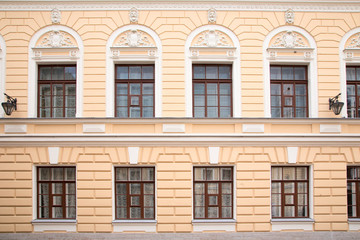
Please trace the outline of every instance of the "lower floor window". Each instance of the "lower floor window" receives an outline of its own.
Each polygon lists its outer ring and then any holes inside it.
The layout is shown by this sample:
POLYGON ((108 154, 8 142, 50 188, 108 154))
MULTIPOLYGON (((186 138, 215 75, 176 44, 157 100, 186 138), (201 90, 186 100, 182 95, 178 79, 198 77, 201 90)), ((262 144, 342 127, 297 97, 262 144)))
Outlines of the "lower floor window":
POLYGON ((116 219, 155 219, 155 186, 154 167, 116 167, 115 170, 115 179, 116 211, 116 219))
POLYGON ((37 198, 38 212, 37 214, 39 219, 76 219, 76 171, 75 167, 37 167, 37 198))
POLYGON ((271 206, 272 218, 302 218, 309 217, 309 167, 272 167, 271 172, 271 206))
POLYGON ((360 167, 348 167, 347 172, 347 190, 348 210, 348 217, 351 218, 359 218, 360 216, 360 167))
POLYGON ((194 167, 194 219, 229 219, 233 218, 233 167, 194 167))

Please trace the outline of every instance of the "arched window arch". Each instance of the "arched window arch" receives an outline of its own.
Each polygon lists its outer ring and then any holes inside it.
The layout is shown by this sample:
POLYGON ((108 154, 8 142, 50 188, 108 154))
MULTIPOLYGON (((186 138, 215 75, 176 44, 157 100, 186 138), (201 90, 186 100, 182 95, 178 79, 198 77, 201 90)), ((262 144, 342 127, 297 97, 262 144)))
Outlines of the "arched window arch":
POLYGON ((360 89, 360 27, 351 30, 345 34, 340 42, 339 50, 340 62, 340 69, 341 99, 345 104, 341 113, 342 117, 356 118, 360 118, 360 103, 359 99, 360 95, 360 91, 357 90, 360 89), (359 84, 356 82, 359 81, 359 84))
POLYGON ((185 44, 185 81, 186 117, 241 117, 241 86, 240 63, 240 44, 236 35, 227 28, 217 25, 206 25, 196 29, 190 33, 185 44), (198 74, 194 71, 195 67, 199 71, 205 71, 204 76, 212 71, 225 71, 223 77, 220 76, 216 79, 212 77, 199 80, 198 77, 193 78, 193 74, 198 74), (212 85, 219 85, 211 97, 204 92, 204 95, 196 89, 194 89, 193 84, 197 84, 201 89, 203 85, 207 89, 212 85), (213 96, 219 100, 214 100, 214 104, 208 104, 213 96), (226 92, 230 83, 229 94, 226 92), (222 97, 224 99, 223 103, 220 103, 222 97), (203 80, 205 83, 196 83, 203 80), (223 90, 219 89, 223 86, 223 90))
MULTIPOLYGON (((2 100, 3 98, 3 94, 5 91, 5 81, 6 71, 5 73, 6 67, 5 68, 6 63, 6 46, 5 41, 2 36, 1 34, 0 36, 0 95, 2 100)), ((0 114, 1 119, 3 116, 4 118, 4 113, 1 109, 0 114)))
MULTIPOLYGON (((63 117, 82 117, 83 111, 83 57, 84 49, 82 40, 78 33, 68 27, 59 25, 53 25, 44 28, 35 33, 31 39, 29 44, 29 48, 28 101, 28 118, 41 117, 40 111, 51 111, 50 117, 56 117, 61 116, 55 114, 56 109, 50 108, 51 109, 40 108, 40 103, 42 107, 48 105, 48 103, 38 102, 39 96, 38 88, 39 66, 47 65, 51 68, 56 65, 66 66, 67 65, 75 66, 76 70, 76 74, 73 74, 76 82, 76 95, 72 94, 75 99, 65 99, 62 107, 63 109, 57 112, 63 112, 63 117), (75 103, 76 107, 72 105, 69 109, 65 102, 69 100, 75 103)), ((52 94, 50 98, 55 98, 52 94)))
POLYGON ((265 107, 264 112, 265 117, 307 117, 314 118, 318 117, 318 100, 317 67, 317 56, 316 43, 312 36, 304 30, 298 27, 292 26, 283 26, 271 31, 265 38, 263 47, 264 89, 265 107), (297 78, 293 73, 292 86, 289 86, 289 94, 286 96, 282 90, 285 86, 281 81, 290 77, 290 75, 283 78, 283 74, 275 81, 278 83, 272 86, 280 86, 278 91, 274 87, 271 95, 271 74, 276 75, 275 71, 288 71, 297 71, 304 77, 298 77, 303 83, 298 84, 297 78), (304 92, 299 95, 295 92, 298 85, 299 87, 299 92, 304 92), (275 72, 271 73, 272 66, 275 72), (273 97, 273 103, 270 101, 273 97), (305 76, 302 72, 305 71, 305 76), (276 92, 279 92, 278 96, 276 92))
MULTIPOLYGON (((154 31, 147 27, 140 25, 127 25, 118 29, 112 33, 108 40, 106 50, 106 91, 108 100, 106 103, 106 117, 162 117, 162 81, 161 76, 162 66, 162 46, 160 38, 154 31), (140 72, 149 71, 153 71, 153 79, 152 83, 150 77, 141 77, 137 80, 141 86, 140 97, 132 96, 129 90, 121 94, 119 89, 115 97, 115 90, 117 86, 115 83, 117 76, 114 75, 116 70, 120 77, 120 69, 127 69, 128 73, 133 69, 139 69, 140 72), (146 87, 150 93, 149 89, 153 88, 153 94, 144 92, 146 87), (146 100, 143 94, 148 94, 146 100), (148 84, 146 86, 142 83, 148 84)), ((133 78, 128 74, 128 79, 133 78)), ((133 87, 128 84, 127 87, 133 87)))

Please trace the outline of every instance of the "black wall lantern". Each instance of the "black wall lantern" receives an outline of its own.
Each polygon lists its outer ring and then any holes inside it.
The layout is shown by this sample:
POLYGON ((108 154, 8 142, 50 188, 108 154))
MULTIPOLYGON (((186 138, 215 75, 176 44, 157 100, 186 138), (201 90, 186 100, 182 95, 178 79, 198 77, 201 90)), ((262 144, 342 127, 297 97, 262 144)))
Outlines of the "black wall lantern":
POLYGON ((340 92, 339 94, 332 98, 329 98, 329 110, 331 110, 336 114, 334 115, 339 115, 344 105, 344 103, 343 102, 339 102, 338 99, 341 94, 340 92))
POLYGON ((6 115, 11 115, 11 113, 15 110, 17 110, 17 101, 16 97, 15 99, 5 93, 3 94, 7 97, 7 101, 6 102, 2 102, 2 106, 4 110, 6 115))

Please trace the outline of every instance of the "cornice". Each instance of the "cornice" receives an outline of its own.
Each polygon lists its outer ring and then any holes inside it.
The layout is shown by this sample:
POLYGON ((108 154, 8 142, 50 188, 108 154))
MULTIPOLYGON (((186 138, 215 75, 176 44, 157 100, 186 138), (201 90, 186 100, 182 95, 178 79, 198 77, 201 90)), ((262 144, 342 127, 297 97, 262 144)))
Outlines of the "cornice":
POLYGON ((216 9, 218 11, 287 11, 290 7, 293 11, 308 12, 360 12, 360 1, 296 1, 292 0, 282 1, 277 0, 267 1, 263 0, 261 1, 120 1, 70 1, 4 1, 0 2, 0 11, 50 11, 55 8, 56 8, 62 11, 78 11, 87 10, 91 11, 112 10, 129 10, 134 7, 140 11, 145 10, 202 10, 207 11, 212 8, 216 9))

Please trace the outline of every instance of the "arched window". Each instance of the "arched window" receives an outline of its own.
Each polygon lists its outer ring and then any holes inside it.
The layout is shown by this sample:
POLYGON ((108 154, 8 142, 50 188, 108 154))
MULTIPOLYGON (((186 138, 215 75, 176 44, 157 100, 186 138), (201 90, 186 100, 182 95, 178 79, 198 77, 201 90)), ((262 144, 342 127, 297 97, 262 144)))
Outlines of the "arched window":
MULTIPOLYGON (((5 72, 6 66, 5 68, 6 58, 6 48, 5 41, 1 35, 0 36, 0 91, 1 97, 0 99, 3 99, 3 94, 5 91, 5 76, 6 76, 5 72)), ((4 117, 4 113, 1 109, 0 113, 0 117, 4 117)))
POLYGON ((229 30, 221 26, 215 25, 206 25, 196 29, 188 36, 185 46, 185 67, 186 89, 185 93, 186 103, 186 117, 205 117, 214 118, 241 117, 241 88, 240 65, 240 44, 235 34, 229 30))
POLYGON ((107 44, 107 49, 106 64, 107 69, 106 80, 106 91, 107 95, 106 112, 106 117, 133 118, 144 118, 161 117, 162 111, 162 104, 161 91, 162 87, 161 72, 161 65, 162 47, 160 39, 154 31, 144 26, 138 25, 127 25, 116 30, 109 38, 107 44))
POLYGON ((67 27, 58 25, 54 25, 42 29, 35 33, 30 41, 29 48, 29 72, 28 101, 28 116, 31 117, 61 118, 65 117, 81 117, 83 110, 83 44, 79 35, 73 30, 67 27))
POLYGON ((316 45, 314 39, 307 32, 300 28, 292 26, 285 26, 276 29, 269 33, 265 39, 263 47, 264 57, 264 85, 265 107, 264 112, 265 117, 282 118, 314 118, 318 117, 317 69, 316 52, 316 45))
POLYGON ((342 117, 355 118, 360 118, 360 27, 352 30, 345 34, 340 43, 339 53, 340 59, 340 67, 341 89, 341 93, 343 97, 341 99, 345 103, 341 114, 342 117))

